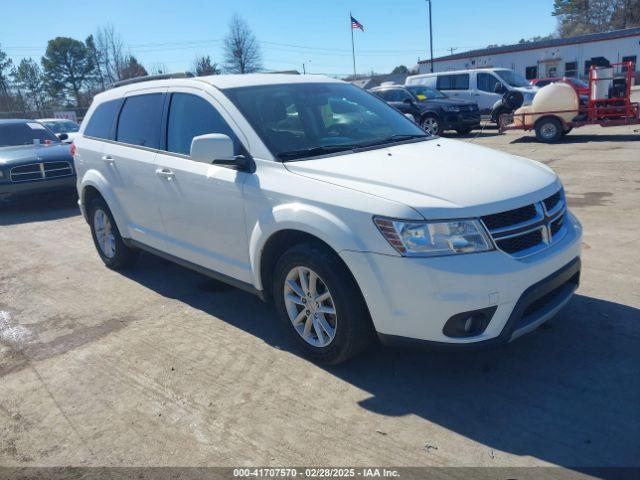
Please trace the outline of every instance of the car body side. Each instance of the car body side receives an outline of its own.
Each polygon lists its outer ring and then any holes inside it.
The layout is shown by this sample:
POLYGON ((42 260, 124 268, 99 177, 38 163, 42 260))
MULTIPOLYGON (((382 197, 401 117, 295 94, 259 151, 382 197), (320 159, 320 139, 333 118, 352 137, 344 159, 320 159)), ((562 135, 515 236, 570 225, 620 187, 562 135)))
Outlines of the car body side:
MULTIPOLYGON (((236 189, 242 200, 242 208, 226 215, 242 215, 244 228, 237 241, 246 245, 246 253, 240 260, 225 258, 221 252, 202 252, 197 263, 213 266, 212 270, 242 282, 265 298, 269 296, 269 279, 263 272, 275 239, 303 235, 323 243, 339 255, 357 282, 367 305, 376 331, 383 335, 406 336, 444 342, 469 343, 497 336, 504 327, 519 295, 533 282, 541 280, 580 255, 581 226, 569 213, 569 235, 539 256, 536 262, 519 261, 499 251, 429 259, 403 257, 379 234, 372 217, 379 215, 398 219, 423 221, 431 206, 436 213, 444 201, 435 197, 422 196, 420 209, 384 193, 384 189, 364 191, 351 184, 306 174, 293 166, 277 161, 234 104, 217 88, 201 79, 182 79, 168 82, 160 80, 127 86, 98 95, 87 114, 76 139, 76 165, 78 176, 79 205, 87 219, 86 207, 88 199, 97 194, 105 198, 122 237, 164 251, 172 250, 171 241, 161 234, 152 239, 129 218, 130 205, 123 205, 108 178, 110 165, 101 161, 104 145, 117 144, 113 141, 97 140, 84 135, 87 122, 97 105, 105 101, 151 92, 194 92, 210 101, 250 153, 256 165, 256 173, 242 172, 226 166, 200 164, 209 179, 220 180, 236 189), (426 316, 446 318, 467 308, 471 309, 494 304, 498 309, 496 320, 480 338, 453 340, 444 336, 441 323, 429 325, 426 316), (412 281, 394 282, 406 269, 412 272, 412 281), (432 299, 436 310, 428 311, 432 299), (455 287, 465 283, 464 292, 455 287)), ((561 186, 553 174, 547 185, 535 195, 550 194, 561 186)), ((187 221, 197 223, 206 220, 195 213, 187 221)), ((165 150, 142 149, 158 155, 168 155, 165 150)), ((452 204, 448 214, 461 209, 452 204)), ((393 149, 387 149, 384 154, 393 155, 393 149)), ((496 153, 486 150, 486 156, 496 153)), ((301 163, 314 163, 312 159, 301 163)))

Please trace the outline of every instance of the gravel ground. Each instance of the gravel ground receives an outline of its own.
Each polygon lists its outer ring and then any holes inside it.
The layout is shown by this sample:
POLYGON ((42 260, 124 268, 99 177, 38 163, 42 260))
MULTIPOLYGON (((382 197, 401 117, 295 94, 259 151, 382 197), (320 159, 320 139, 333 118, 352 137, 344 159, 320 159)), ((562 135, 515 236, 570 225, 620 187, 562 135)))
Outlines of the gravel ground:
POLYGON ((468 135, 464 140, 542 161, 557 170, 565 184, 569 205, 585 225, 582 284, 576 296, 557 318, 535 332, 499 350, 457 353, 393 350, 376 347, 346 365, 325 369, 299 358, 277 326, 271 309, 252 296, 145 254, 135 270, 122 274, 105 269, 95 252, 87 226, 70 197, 25 201, 0 207, 0 466, 37 466, 390 465, 471 466, 640 466, 640 256, 637 249, 640 226, 640 134, 629 127, 586 127, 572 132, 560 145, 543 145, 519 131, 499 136, 494 128, 468 135))

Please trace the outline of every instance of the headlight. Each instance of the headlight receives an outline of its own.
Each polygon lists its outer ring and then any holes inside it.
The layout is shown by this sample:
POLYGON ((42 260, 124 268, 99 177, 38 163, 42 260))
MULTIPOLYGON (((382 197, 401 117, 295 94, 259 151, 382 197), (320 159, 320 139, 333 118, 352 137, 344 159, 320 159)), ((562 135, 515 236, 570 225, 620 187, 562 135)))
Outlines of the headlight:
POLYGON ((374 217, 374 222, 382 234, 393 247, 403 256, 437 256, 488 251, 494 248, 484 228, 480 222, 474 219, 445 221, 439 222, 418 222, 397 220, 380 217, 374 217))
POLYGON ((444 107, 443 105, 443 110, 449 112, 459 112, 460 110, 461 109, 457 106, 449 105, 445 105, 444 107))

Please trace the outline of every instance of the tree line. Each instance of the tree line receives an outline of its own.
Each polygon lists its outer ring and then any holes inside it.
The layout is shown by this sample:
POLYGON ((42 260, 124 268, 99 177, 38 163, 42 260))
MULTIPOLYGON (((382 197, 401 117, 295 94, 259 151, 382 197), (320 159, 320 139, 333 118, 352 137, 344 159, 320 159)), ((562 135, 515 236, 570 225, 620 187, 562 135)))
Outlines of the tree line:
POLYGON ((640 26, 640 0, 554 0, 554 8, 552 14, 559 19, 558 34, 561 38, 585 34, 597 33, 640 26))
MULTIPOLYGON (((88 107, 94 95, 104 90, 112 83, 136 77, 166 73, 166 67, 160 63, 152 66, 149 70, 142 65, 126 46, 122 38, 112 25, 99 27, 95 34, 90 35, 83 41, 69 37, 57 37, 48 41, 45 53, 39 62, 31 58, 24 58, 15 63, 0 46, 0 111, 26 112, 33 111, 41 114, 52 107, 79 108, 88 107)), ((208 54, 195 56, 191 71, 196 75, 215 75, 223 73, 250 73, 262 70, 262 56, 258 41, 245 21, 236 15, 230 20, 228 33, 223 42, 223 60, 221 64, 214 62, 208 54)))

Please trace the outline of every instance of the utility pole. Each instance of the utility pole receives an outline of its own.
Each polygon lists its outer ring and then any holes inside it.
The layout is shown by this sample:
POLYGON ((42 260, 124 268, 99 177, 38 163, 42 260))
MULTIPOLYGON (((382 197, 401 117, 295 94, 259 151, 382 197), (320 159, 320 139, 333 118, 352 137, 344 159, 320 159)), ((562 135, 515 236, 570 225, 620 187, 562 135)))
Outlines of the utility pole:
POLYGON ((427 1, 429 5, 429 25, 430 47, 430 70, 432 74, 434 70, 433 61, 433 45, 432 24, 432 2, 431 0, 427 0, 427 1))

